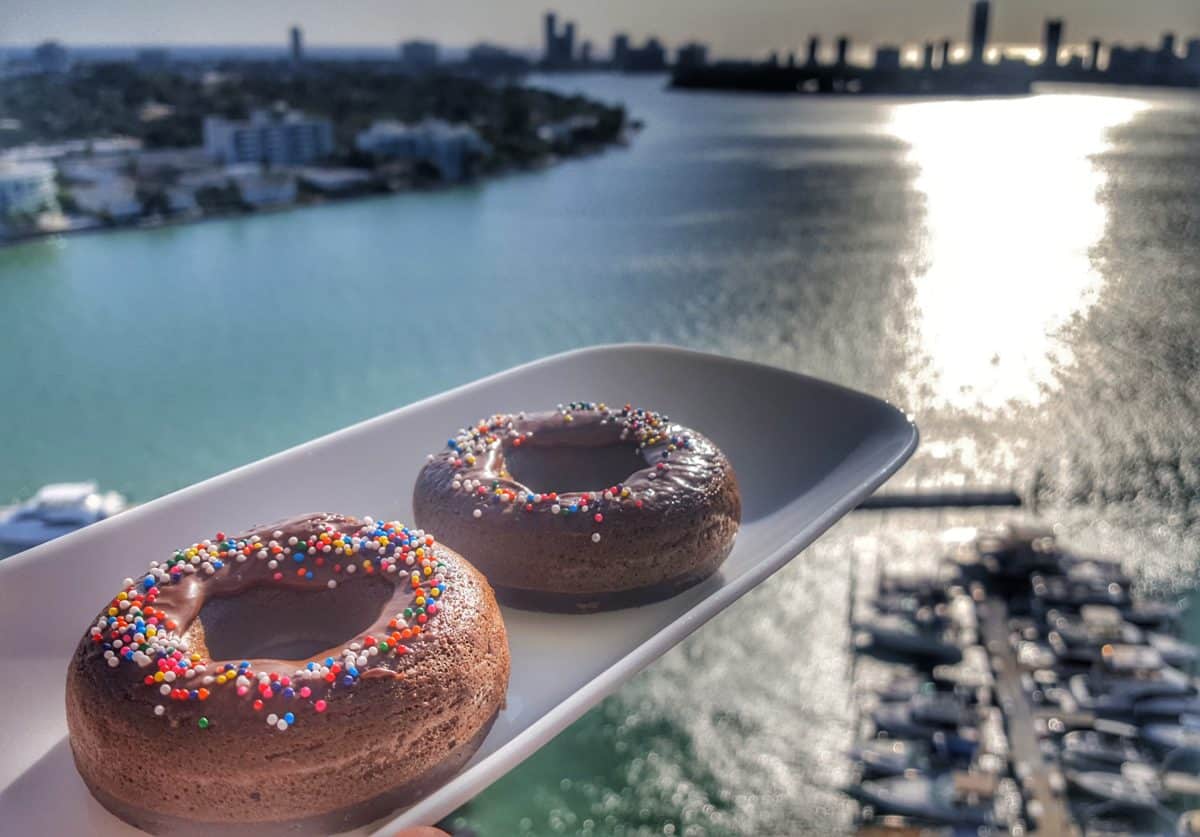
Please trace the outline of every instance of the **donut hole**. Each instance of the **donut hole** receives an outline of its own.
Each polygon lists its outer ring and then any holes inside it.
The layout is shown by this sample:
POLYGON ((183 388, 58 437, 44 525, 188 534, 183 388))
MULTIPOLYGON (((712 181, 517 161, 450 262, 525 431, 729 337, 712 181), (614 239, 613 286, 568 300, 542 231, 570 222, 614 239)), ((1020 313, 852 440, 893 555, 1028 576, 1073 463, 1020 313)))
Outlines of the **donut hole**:
POLYGON ((364 632, 379 619, 394 593, 394 586, 384 579, 365 577, 344 582, 334 589, 323 587, 311 591, 269 586, 255 587, 235 595, 211 598, 200 609, 198 617, 210 658, 218 660, 260 659, 303 660, 347 643, 364 632))
POLYGON ((645 468, 647 464, 633 446, 625 444, 610 444, 597 446, 569 446, 541 447, 534 445, 512 446, 504 451, 505 465, 510 477, 536 493, 600 491, 626 481, 636 472, 645 468))

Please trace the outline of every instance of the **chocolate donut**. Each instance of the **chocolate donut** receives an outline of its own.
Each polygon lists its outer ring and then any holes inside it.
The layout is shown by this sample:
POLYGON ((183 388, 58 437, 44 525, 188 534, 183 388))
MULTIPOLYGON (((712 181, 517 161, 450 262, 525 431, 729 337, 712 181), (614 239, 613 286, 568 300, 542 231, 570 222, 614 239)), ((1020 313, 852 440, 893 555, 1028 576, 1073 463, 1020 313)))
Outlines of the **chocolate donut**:
POLYGON ((699 433, 646 410, 581 402, 540 413, 492 416, 458 432, 441 452, 431 456, 417 478, 413 499, 416 523, 435 529, 451 546, 465 553, 488 578, 500 602, 520 608, 558 612, 588 612, 633 606, 668 598, 712 575, 730 552, 741 517, 741 500, 731 463, 712 442, 699 433))
POLYGON ((420 798, 455 773, 480 746, 504 701, 510 666, 505 630, 492 591, 482 576, 465 560, 417 528, 317 513, 230 537, 220 534, 151 564, 148 573, 126 581, 79 643, 67 675, 67 714, 73 758, 86 785, 101 804, 119 817, 151 833, 325 833, 357 827, 420 798))

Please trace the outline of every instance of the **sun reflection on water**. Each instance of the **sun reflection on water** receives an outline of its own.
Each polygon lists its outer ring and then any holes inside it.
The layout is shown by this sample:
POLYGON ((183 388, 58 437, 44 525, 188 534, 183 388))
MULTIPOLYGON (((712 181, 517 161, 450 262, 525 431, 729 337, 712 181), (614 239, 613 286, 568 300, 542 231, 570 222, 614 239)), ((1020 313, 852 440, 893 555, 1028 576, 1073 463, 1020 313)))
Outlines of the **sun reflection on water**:
POLYGON ((1070 362, 1069 349, 1055 341, 1053 334, 1077 312, 1086 312, 1096 298, 1102 280, 1088 250, 1102 237, 1108 216, 1098 194, 1106 178, 1090 158, 1109 147, 1109 131, 1151 105, 1131 98, 1081 95, 1040 95, 1025 98, 903 104, 895 107, 887 129, 909 146, 908 158, 919 169, 914 187, 925 196, 925 226, 916 274, 913 318, 917 352, 928 360, 910 382, 917 400, 931 406, 995 408, 1012 401, 1037 404, 1056 364, 1070 362))

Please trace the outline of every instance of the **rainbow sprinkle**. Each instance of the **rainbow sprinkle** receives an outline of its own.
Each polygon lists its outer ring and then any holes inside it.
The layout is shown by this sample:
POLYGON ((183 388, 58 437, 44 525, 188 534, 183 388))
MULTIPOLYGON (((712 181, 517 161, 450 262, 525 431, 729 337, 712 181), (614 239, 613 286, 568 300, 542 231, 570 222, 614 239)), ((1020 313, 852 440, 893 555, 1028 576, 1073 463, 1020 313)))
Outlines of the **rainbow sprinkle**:
MULTIPOLYGON (((296 723, 302 711, 325 712, 331 691, 353 687, 367 670, 378 667, 382 656, 402 657, 413 650, 404 643, 419 640, 429 621, 438 615, 447 587, 444 564, 434 555, 435 537, 395 522, 376 522, 368 516, 354 533, 344 533, 327 524, 319 524, 319 532, 303 540, 277 529, 269 539, 256 535, 243 539, 227 538, 224 533, 177 551, 164 562, 153 562, 144 577, 129 578, 89 631, 90 640, 101 647, 108 667, 140 673, 143 686, 159 695, 152 711, 156 717, 168 716, 168 705, 208 702, 218 689, 233 693, 252 713, 278 708, 265 716, 266 724, 282 732, 296 723), (349 643, 338 655, 310 660, 292 673, 257 670, 251 661, 216 663, 190 651, 184 635, 188 626, 180 626, 169 611, 156 605, 162 591, 192 575, 213 576, 250 561, 266 567, 265 582, 282 581, 285 569, 300 580, 335 588, 339 579, 358 573, 406 578, 413 597, 410 604, 387 623, 389 633, 349 643)), ((202 731, 217 726, 218 719, 200 715, 194 726, 202 731)))
MULTIPOLYGON (((490 479, 474 479, 469 473, 489 452, 505 446, 520 447, 532 436, 532 432, 518 430, 517 425, 526 419, 526 413, 494 415, 458 432, 439 455, 457 470, 450 484, 451 489, 472 496, 478 504, 471 514, 476 519, 482 518, 489 504, 514 505, 528 513, 544 509, 564 520, 589 515, 596 526, 603 523, 605 509, 627 505, 641 508, 644 502, 626 484, 617 484, 601 491, 564 494, 557 492, 531 492, 503 472, 490 479)), ((693 439, 685 433, 672 431, 668 415, 626 405, 615 410, 602 403, 580 401, 557 405, 557 410, 564 424, 572 424, 579 412, 599 413, 602 423, 611 422, 621 427, 620 439, 632 442, 638 454, 646 453, 653 467, 645 476, 652 481, 671 469, 670 458, 675 452, 694 449, 693 439)), ((601 542, 600 532, 592 532, 591 543, 601 542)))

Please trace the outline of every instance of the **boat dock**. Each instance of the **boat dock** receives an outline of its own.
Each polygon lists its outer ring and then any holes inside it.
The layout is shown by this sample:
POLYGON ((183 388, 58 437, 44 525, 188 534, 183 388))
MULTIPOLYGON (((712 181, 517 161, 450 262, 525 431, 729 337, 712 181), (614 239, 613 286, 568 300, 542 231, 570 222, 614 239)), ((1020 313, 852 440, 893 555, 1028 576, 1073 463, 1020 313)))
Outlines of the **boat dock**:
POLYGON ((1060 794, 1054 793, 1051 775, 1051 766, 1046 763, 1039 748, 1032 709, 1021 685, 1017 660, 1008 641, 1008 612, 1005 603, 998 599, 991 599, 981 604, 981 633, 992 662, 997 699, 1004 712, 1012 761, 1030 802, 1030 807, 1036 811, 1036 834, 1055 835, 1070 835, 1079 832, 1060 794))

